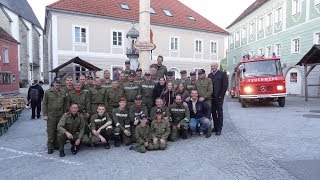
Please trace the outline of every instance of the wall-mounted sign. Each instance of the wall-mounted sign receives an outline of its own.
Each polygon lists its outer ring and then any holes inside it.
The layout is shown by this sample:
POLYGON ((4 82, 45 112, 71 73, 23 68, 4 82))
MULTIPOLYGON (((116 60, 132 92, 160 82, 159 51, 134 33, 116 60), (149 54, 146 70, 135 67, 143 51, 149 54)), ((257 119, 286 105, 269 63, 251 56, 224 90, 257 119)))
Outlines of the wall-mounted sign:
POLYGON ((138 41, 140 42, 136 42, 134 45, 134 49, 135 48, 142 51, 150 51, 155 49, 156 47, 153 43, 146 41, 138 41))

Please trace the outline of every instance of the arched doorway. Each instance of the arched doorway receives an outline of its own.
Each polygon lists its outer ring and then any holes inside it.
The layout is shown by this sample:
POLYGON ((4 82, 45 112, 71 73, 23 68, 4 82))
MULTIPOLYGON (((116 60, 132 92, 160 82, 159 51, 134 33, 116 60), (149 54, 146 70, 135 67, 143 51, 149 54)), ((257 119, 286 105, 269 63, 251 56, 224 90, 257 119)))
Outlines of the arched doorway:
POLYGON ((180 70, 176 68, 171 68, 167 71, 172 71, 173 73, 173 78, 176 79, 181 77, 180 74, 180 70))
POLYGON ((300 71, 296 68, 294 67, 290 69, 289 69, 286 75, 286 83, 287 93, 289 94, 293 94, 300 95, 302 92, 302 75, 300 71))

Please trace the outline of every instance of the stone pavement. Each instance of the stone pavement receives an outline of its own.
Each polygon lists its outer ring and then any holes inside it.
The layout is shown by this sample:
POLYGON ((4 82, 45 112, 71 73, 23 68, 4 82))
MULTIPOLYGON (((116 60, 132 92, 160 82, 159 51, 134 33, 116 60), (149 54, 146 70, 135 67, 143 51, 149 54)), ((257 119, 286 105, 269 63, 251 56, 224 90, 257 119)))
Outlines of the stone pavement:
POLYGON ((239 103, 235 100, 227 98, 225 105, 225 122, 223 132, 220 137, 213 136, 208 139, 201 137, 193 137, 186 140, 179 140, 175 142, 169 142, 168 148, 164 151, 153 151, 142 154, 129 150, 129 146, 122 146, 116 149, 112 144, 111 149, 106 150, 102 147, 84 147, 74 157, 69 150, 70 145, 66 147, 66 154, 65 158, 60 158, 56 150, 53 155, 46 154, 46 129, 44 120, 30 120, 30 111, 25 110, 19 119, 9 130, 6 134, 0 137, 0 179, 229 179, 294 179, 301 178, 298 173, 293 173, 288 165, 296 160, 320 159, 319 144, 320 134, 319 130, 320 124, 319 119, 303 117, 304 114, 311 114, 309 110, 315 110, 320 107, 317 103, 319 99, 304 104, 294 103, 300 99, 289 98, 287 107, 282 108, 271 105, 252 107, 245 109, 241 108, 239 103))

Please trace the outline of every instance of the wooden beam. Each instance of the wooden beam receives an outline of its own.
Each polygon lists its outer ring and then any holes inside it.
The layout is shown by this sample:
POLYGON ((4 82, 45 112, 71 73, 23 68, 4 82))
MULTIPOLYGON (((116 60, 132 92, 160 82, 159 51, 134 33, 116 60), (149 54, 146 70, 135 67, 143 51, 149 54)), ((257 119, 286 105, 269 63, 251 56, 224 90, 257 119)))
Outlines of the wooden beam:
POLYGON ((308 77, 307 72, 307 67, 305 64, 304 69, 304 73, 305 87, 305 101, 308 101, 308 88, 307 75, 308 77))
POLYGON ((314 66, 311 66, 307 72, 306 77, 308 77, 308 76, 312 70, 316 67, 316 65, 312 65, 314 66))

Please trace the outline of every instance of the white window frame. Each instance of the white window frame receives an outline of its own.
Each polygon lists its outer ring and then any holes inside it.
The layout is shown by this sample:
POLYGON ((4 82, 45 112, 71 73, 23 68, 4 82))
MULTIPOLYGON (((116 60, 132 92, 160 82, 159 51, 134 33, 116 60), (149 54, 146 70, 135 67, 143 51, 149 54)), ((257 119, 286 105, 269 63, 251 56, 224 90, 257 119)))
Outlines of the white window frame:
POLYGON ((153 7, 150 7, 149 11, 151 15, 152 14, 156 14, 156 12, 153 7))
POLYGON ((254 50, 251 50, 250 52, 250 56, 251 58, 254 57, 254 50))
POLYGON ((298 37, 293 39, 292 38, 291 45, 291 52, 294 54, 299 54, 300 52, 300 46, 301 48, 300 43, 300 38, 298 37))
POLYGON ((230 44, 234 44, 234 35, 232 33, 230 36, 230 44))
POLYGON ((266 49, 266 56, 268 57, 272 57, 272 46, 270 45, 271 46, 267 46, 266 49))
POLYGON ((276 9, 275 14, 275 23, 282 22, 282 7, 278 7, 280 8, 276 9))
POLYGON ((314 44, 320 44, 320 31, 315 33, 314 34, 314 44))
POLYGON ((242 38, 245 38, 243 39, 247 38, 247 29, 248 28, 244 27, 242 29, 242 38))
POLYGON ((170 36, 170 42, 169 49, 172 51, 176 51, 174 52, 180 51, 180 46, 179 41, 180 41, 179 37, 175 36, 170 36), (172 43, 173 38, 175 42, 174 41, 173 47, 172 49, 172 45, 173 41, 172 43))
POLYGON ((124 44, 124 40, 123 42, 124 38, 123 39, 124 34, 123 31, 119 30, 112 30, 111 33, 111 41, 112 47, 117 47, 122 48, 124 44), (116 45, 114 45, 114 39, 113 41, 114 35, 113 36, 114 31, 116 34, 116 39, 117 37, 116 41, 116 45), (121 45, 119 45, 119 38, 118 40, 119 36, 119 33, 121 33, 121 45))
POLYGON ((3 58, 2 56, 3 60, 3 63, 9 63, 9 48, 7 47, 3 47, 2 54, 3 52, 3 58))
POLYGON ((255 22, 251 23, 249 28, 250 34, 250 35, 254 34, 254 29, 255 23, 253 23, 255 22))
POLYGON ((300 14, 301 12, 301 0, 292 0, 292 15, 300 14))
POLYGON ((204 53, 203 52, 203 40, 199 39, 196 39, 195 42, 195 53, 200 54, 204 53), (199 43, 200 42, 202 43, 199 43))
POLYGON ((235 37, 236 35, 235 39, 237 41, 235 42, 240 41, 240 33, 241 32, 237 31, 235 37))
POLYGON ((259 20, 259 25, 258 30, 260 31, 264 29, 264 17, 261 17, 259 20))
POLYGON ((267 16, 266 27, 270 27, 272 24, 272 13, 271 13, 267 14, 267 16))
POLYGON ((129 5, 125 3, 121 3, 120 6, 122 9, 126 10, 130 10, 130 9, 129 5))
POLYGON ((87 40, 89 40, 88 35, 89 31, 87 26, 75 25, 73 25, 73 44, 78 44, 79 46, 79 44, 83 45, 87 45, 89 41, 87 40), (76 30, 74 29, 79 28, 80 28, 80 42, 77 42, 76 39, 76 30), (82 41, 82 29, 85 29, 85 40, 87 41, 83 42, 82 41))
POLYGON ((166 16, 172 17, 173 16, 169 9, 162 9, 162 10, 166 16))
POLYGON ((211 41, 210 42, 210 51, 209 51, 211 55, 217 55, 218 53, 218 42, 213 40, 211 41), (214 50, 213 45, 215 42, 215 53, 214 50))
POLYGON ((279 43, 275 45, 275 50, 274 50, 277 57, 281 57, 281 50, 282 46, 281 43, 279 43))

